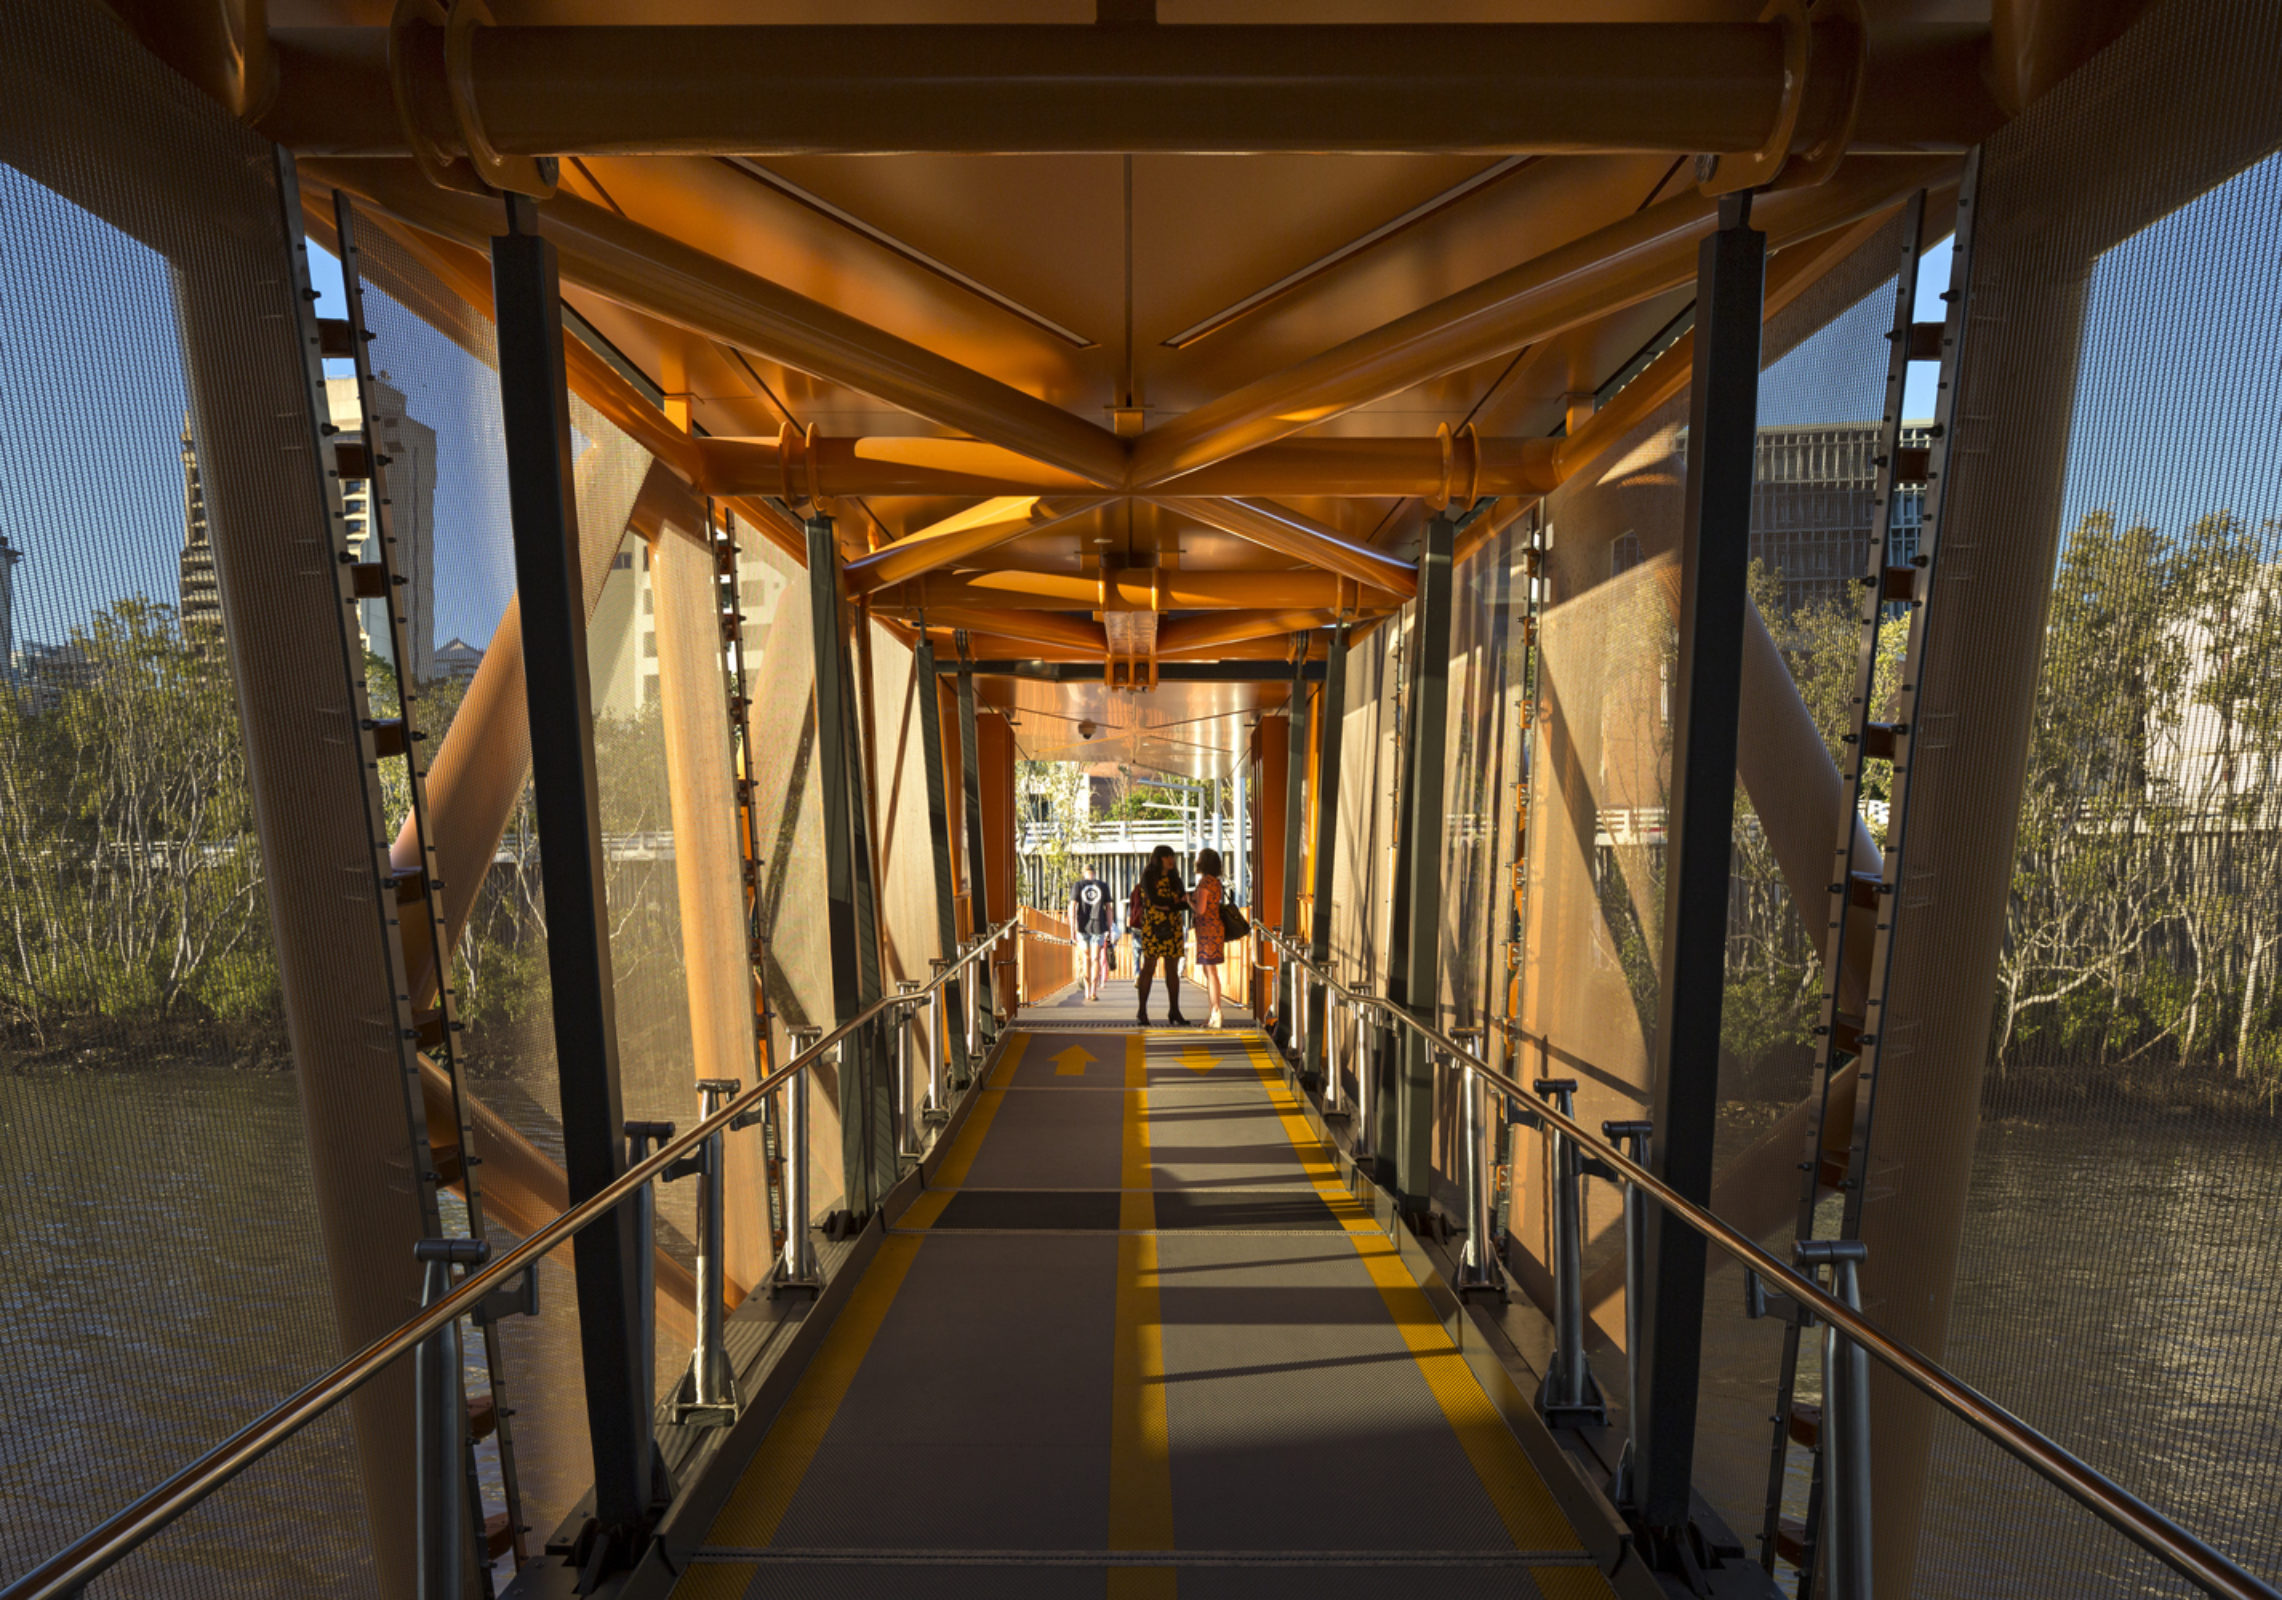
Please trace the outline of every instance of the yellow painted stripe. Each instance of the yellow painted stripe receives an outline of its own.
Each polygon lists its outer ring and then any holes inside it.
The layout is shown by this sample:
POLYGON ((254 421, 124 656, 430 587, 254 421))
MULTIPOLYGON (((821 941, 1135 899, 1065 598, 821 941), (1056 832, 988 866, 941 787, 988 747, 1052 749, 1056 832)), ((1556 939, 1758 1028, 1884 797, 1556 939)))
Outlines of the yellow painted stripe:
POLYGON ((757 1564, 749 1562, 695 1564, 678 1579, 671 1593, 674 1600, 742 1600, 758 1569, 757 1564))
POLYGON ((1125 1231, 1154 1229, 1155 1224, 1152 1169, 1148 1153, 1147 1121, 1148 1105, 1145 1043, 1137 1033, 1127 1035, 1124 1065, 1125 1098, 1121 1140, 1121 1186, 1120 1227, 1125 1231))
POLYGON ((885 1240, 829 1330, 822 1347, 808 1366, 708 1533, 707 1543, 746 1547, 769 1546, 921 1247, 921 1239, 893 1234, 885 1240))
POLYGON ((1405 1344, 1518 1550, 1581 1550, 1581 1542, 1504 1419, 1452 1343, 1424 1293, 1402 1261, 1398 1245, 1380 1231, 1339 1182, 1335 1161, 1307 1122, 1296 1099, 1261 1048, 1252 1051, 1254 1066, 1316 1192, 1335 1210, 1405 1344))
MULTIPOLYGON (((1164 1378, 1163 1333, 1159 1308, 1157 1238, 1147 1234, 1120 1236, 1116 1296, 1108 1543, 1112 1550, 1169 1550, 1174 1548, 1170 1446, 1164 1378)), ((1171 1596, 1175 1591, 1175 1572, 1169 1568, 1112 1568, 1109 1587, 1112 1596, 1171 1596)))
POLYGON ((987 1087, 1001 1089, 1011 1086, 1017 1068, 1032 1036, 1027 1031, 1017 1030, 1009 1034, 998 1064, 987 1087))
MULTIPOLYGON (((1163 1332, 1159 1305, 1157 1240, 1152 1234, 1127 1232, 1119 1240, 1114 1327, 1109 1547, 1118 1550, 1174 1548, 1169 1431, 1164 1376, 1163 1332)), ((1124 1068, 1125 1097, 1121 1149, 1121 1228, 1128 1230, 1154 1227, 1152 1177, 1147 1136, 1146 1045, 1138 1033, 1127 1035, 1124 1068)), ((1171 1600, 1177 1591, 1177 1573, 1171 1568, 1111 1568, 1107 1579, 1110 1600, 1171 1600)))

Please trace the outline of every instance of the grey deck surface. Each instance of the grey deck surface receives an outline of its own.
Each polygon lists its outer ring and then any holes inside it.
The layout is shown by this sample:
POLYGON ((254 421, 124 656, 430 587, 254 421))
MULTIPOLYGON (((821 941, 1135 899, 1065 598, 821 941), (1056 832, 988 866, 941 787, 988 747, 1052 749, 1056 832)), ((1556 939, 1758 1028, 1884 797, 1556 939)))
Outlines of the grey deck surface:
POLYGON ((751 1460, 721 1468, 742 1474, 675 1591, 677 1596, 1427 1596, 1599 1597, 1613 1593, 1385 1237, 1340 1187, 1256 1032, 1104 1031, 1084 1014, 1117 1002, 1027 1013, 927 1190, 897 1222, 751 1460))

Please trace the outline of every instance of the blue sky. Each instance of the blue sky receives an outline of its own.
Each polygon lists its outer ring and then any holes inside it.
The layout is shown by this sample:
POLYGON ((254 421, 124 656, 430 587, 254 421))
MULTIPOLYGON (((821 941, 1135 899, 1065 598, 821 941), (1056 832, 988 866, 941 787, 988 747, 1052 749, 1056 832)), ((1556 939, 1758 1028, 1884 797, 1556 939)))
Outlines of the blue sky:
MULTIPOLYGON (((186 403, 165 264, 151 252, 6 167, 0 165, 0 528, 18 549, 16 641, 59 641, 97 609, 127 595, 176 598, 182 493, 176 443, 186 403)), ((2113 249, 2094 273, 2067 489, 2067 520, 2102 506, 2176 532, 2205 511, 2227 507, 2254 527, 2282 513, 2282 367, 2275 334, 2282 316, 2282 160, 2274 157, 2113 249)), ((513 588, 494 373, 485 365, 404 311, 372 296, 376 365, 409 395, 411 413, 439 432, 437 638, 486 643, 513 588)), ((1767 371, 1760 407, 1764 422, 1816 422, 1877 417, 1889 300, 1878 291, 1767 371)), ((1947 240, 1926 254, 1916 315, 1937 319, 1951 261, 1947 240)), ((312 249, 323 314, 341 314, 338 263, 312 249)), ((1906 415, 1931 415, 1932 367, 1913 367, 1906 415)))
MULTIPOLYGON (((14 569, 14 642, 61 642, 99 610, 131 595, 176 602, 182 534, 182 487, 178 440, 188 404, 165 261, 146 247, 0 164, 0 530, 24 557, 14 569)), ((376 365, 407 393, 411 413, 438 430, 436 643, 456 636, 486 644, 513 589, 495 375, 490 368, 394 305, 368 293, 376 365)), ((322 316, 344 315, 338 262, 315 246, 309 253, 322 316)), ((327 371, 346 376, 349 364, 333 361, 327 371)))

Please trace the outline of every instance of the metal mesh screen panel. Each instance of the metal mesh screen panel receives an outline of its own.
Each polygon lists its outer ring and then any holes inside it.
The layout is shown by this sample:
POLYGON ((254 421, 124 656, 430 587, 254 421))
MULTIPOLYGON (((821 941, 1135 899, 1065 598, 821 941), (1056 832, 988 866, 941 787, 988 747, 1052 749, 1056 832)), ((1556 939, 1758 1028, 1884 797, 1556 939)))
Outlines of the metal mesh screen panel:
MULTIPOLYGON (((364 215, 360 241, 399 549, 409 551, 412 650, 432 663, 421 727, 437 745, 430 795, 444 795, 452 762, 493 761, 509 781, 529 768, 495 338, 487 308, 473 304, 438 266, 467 270, 473 260, 433 259, 382 219, 364 215), (511 672, 494 710, 463 725, 459 711, 503 670, 511 672)), ((628 1118, 688 1121, 695 1107, 657 688, 645 546, 625 531, 651 459, 619 430, 573 395, 571 413, 584 577, 590 608, 590 675, 620 1047, 621 1092, 628 1118)), ((469 1096, 531 1143, 548 1173, 559 1173, 561 1137, 537 829, 526 777, 504 817, 438 804, 439 839, 496 837, 455 952, 469 1096)), ((516 1412, 516 1450, 526 1523, 543 1539, 575 1505, 591 1480, 571 1257, 558 1250, 543 1264, 539 1315, 500 1324, 516 1412)), ((694 1196, 687 1184, 659 1188, 659 1244, 687 1265, 694 1196)), ((502 1249, 519 1234, 493 1207, 485 1230, 502 1249)), ((658 1364, 661 1390, 678 1372, 669 1343, 658 1364)))
MULTIPOLYGON (((1925 948, 1910 979, 1927 1028, 1926 1087, 1892 1155, 1953 1186, 1954 1301, 1938 1258, 1909 1286, 1947 1309, 1946 1329, 1905 1330, 2000 1400, 2270 1579, 2282 1572, 2282 1457, 2271 1426, 2282 1391, 2282 1267, 2270 1226, 2282 1193, 2271 943, 2281 868, 2270 798, 2276 561, 2282 557, 2282 113, 2270 91, 2282 69, 2282 19, 2264 9, 2185 2, 2158 10, 1989 145, 1963 409, 1978 426, 1953 492, 1975 589, 2034 629, 2013 650, 1959 633, 1945 709, 1995 750, 1978 763, 1961 753, 1949 826, 1969 803, 2012 824, 1943 871, 1979 870, 1979 964, 1925 948), (1946 1026, 1932 992, 1986 983, 1985 1033, 1946 1026), (1982 730, 2016 716, 2026 738, 2011 747, 1982 730)), ((1931 1433, 1923 1534, 1915 1542, 1916 1592, 1970 1595, 2186 1592, 2121 1541, 2095 1535, 2006 1547, 1985 1530, 2045 1520, 2048 1493, 2006 1460, 1898 1394, 1877 1424, 1904 1441, 1931 1433)))
MULTIPOLYGON (((0 1572, 18 1573, 333 1363, 339 1341, 311 1170, 311 1124, 325 1114, 327 1061, 298 1059, 290 1043, 272 912, 277 883, 339 870, 322 827, 272 855, 256 833, 263 778, 249 755, 247 697, 259 676, 237 611, 270 575, 217 564, 221 548, 287 550, 323 534, 322 505, 294 409, 297 382, 285 237, 269 149, 141 51, 95 8, 61 4, 12 17, 0 68, 0 668, 0 1228, 0 1572), (249 461, 305 497, 246 492, 249 461)), ((261 1464, 90 1592, 184 1597, 374 1592, 370 1542, 345 1412, 261 1464)), ((377 962, 377 918, 335 890, 346 921, 337 951, 377 962)), ((341 770, 315 759, 305 793, 323 801, 341 770)), ((287 716, 309 713, 328 686, 310 682, 287 716)), ((308 616, 329 636, 333 614, 322 603, 308 616)))
MULTIPOLYGON (((739 599, 743 610, 748 690, 752 698, 751 739, 756 758, 754 804, 761 855, 761 935, 766 947, 764 979, 776 1031, 773 1060, 788 1059, 787 1026, 834 1024, 823 850, 823 808, 815 714, 815 664, 808 576, 804 566, 749 528, 740 545, 739 599)), ((824 1072, 811 1096, 811 1198, 818 1216, 841 1204, 844 1172, 835 1075, 824 1072)))

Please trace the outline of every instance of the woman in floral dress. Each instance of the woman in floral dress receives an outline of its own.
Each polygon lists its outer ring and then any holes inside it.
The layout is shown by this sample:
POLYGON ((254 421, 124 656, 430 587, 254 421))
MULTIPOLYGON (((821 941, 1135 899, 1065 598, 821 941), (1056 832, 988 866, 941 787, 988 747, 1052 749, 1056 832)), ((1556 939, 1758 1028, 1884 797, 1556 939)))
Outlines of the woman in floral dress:
POLYGON ((1179 1005, 1179 970, 1183 955, 1182 915, 1188 902, 1171 846, 1158 846, 1143 874, 1140 892, 1143 916, 1140 926, 1139 1023, 1149 1024, 1148 1005, 1155 968, 1163 963, 1169 1004, 1167 1020, 1173 1026, 1187 1025, 1179 1005))
POLYGON ((1196 858, 1197 881, 1189 896, 1195 932, 1196 960, 1207 989, 1209 1006, 1206 1028, 1222 1028, 1221 971, 1224 959, 1224 924, 1221 914, 1224 892, 1220 874, 1224 867, 1218 851, 1206 847, 1196 858))

